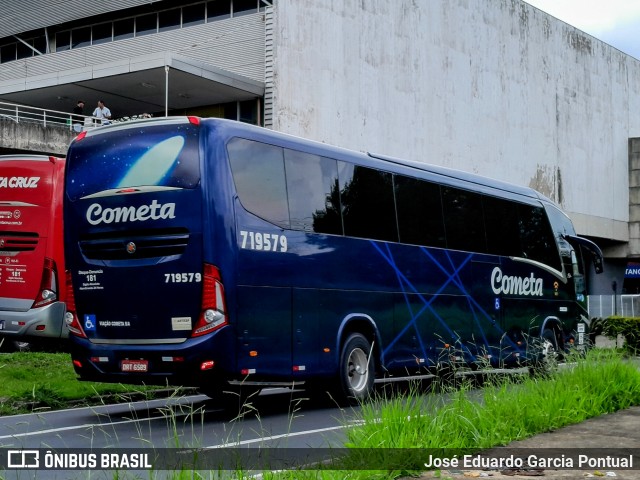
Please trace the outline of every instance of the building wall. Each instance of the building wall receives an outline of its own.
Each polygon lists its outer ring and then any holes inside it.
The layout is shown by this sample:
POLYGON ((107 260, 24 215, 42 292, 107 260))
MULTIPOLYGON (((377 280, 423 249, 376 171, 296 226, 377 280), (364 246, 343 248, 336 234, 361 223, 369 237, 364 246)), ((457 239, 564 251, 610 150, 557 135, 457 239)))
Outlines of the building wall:
POLYGON ((629 138, 629 179, 630 215, 629 222, 630 242, 629 255, 637 258, 640 257, 640 138, 629 138))
POLYGON ((277 0, 274 15, 273 44, 273 129, 357 150, 377 152, 452 167, 532 187, 559 203, 571 216, 580 234, 622 241, 629 239, 628 138, 640 135, 640 65, 639 61, 519 0, 299 0, 277 0))
POLYGON ((53 25, 132 7, 152 3, 148 0, 102 0, 98 1, 78 0, 58 0, 54 1, 48 0, 2 0, 2 7, 0 11, 0 33, 3 37, 53 25))
POLYGON ((52 76, 73 78, 75 70, 107 63, 128 60, 133 57, 168 51, 176 53, 258 81, 264 81, 264 13, 257 13, 238 17, 155 34, 32 57, 3 64, 0 70, 0 88, 23 84, 27 81, 34 83, 40 78, 47 79, 52 76))
POLYGON ((3 154, 15 152, 25 152, 52 155, 65 156, 69 145, 73 139, 77 134, 65 126, 46 126, 42 123, 34 122, 16 122, 11 119, 5 118, 0 118, 0 148, 3 154))

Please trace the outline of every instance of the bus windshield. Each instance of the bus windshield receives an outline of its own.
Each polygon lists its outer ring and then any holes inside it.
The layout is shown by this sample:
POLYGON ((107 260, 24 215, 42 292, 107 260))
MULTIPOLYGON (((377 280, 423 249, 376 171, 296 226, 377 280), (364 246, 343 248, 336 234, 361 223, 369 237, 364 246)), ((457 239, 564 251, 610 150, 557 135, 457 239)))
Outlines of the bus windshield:
POLYGON ((69 174, 70 180, 67 186, 67 195, 71 201, 104 191, 131 187, 152 186, 183 188, 194 188, 199 183, 198 152, 198 130, 194 125, 187 124, 149 126, 144 129, 134 128, 126 128, 111 130, 87 136, 76 144, 69 158, 69 174))

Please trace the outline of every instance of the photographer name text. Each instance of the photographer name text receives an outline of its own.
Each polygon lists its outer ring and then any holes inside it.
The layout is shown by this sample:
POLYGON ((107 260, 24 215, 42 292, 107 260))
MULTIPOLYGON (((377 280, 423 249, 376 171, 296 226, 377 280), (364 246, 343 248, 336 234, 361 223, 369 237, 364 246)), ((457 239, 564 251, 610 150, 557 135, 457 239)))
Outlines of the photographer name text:
POLYGON ((554 456, 545 456, 529 455, 525 457, 510 455, 503 457, 493 457, 478 455, 464 455, 460 457, 444 458, 428 455, 428 459, 424 464, 426 468, 485 468, 489 469, 516 468, 540 468, 555 469, 590 468, 633 469, 633 455, 616 457, 607 455, 602 457, 587 455, 568 456, 564 455, 554 456))

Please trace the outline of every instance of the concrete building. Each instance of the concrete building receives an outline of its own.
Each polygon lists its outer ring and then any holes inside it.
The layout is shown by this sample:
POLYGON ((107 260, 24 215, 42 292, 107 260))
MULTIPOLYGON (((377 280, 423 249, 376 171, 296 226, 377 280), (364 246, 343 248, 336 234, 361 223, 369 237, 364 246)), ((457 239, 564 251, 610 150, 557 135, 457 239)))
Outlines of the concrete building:
POLYGON ((98 99, 104 99, 116 118, 139 115, 190 114, 235 118, 296 135, 357 150, 376 152, 460 169, 532 187, 559 203, 573 220, 579 233, 601 245, 606 256, 605 275, 592 276, 591 293, 611 294, 613 279, 622 288, 627 262, 640 256, 640 139, 640 61, 519 0, 251 0, 174 1, 125 0, 85 1, 6 0, 0 19, 0 102, 20 103, 69 113, 78 99, 85 99, 89 115, 98 99))

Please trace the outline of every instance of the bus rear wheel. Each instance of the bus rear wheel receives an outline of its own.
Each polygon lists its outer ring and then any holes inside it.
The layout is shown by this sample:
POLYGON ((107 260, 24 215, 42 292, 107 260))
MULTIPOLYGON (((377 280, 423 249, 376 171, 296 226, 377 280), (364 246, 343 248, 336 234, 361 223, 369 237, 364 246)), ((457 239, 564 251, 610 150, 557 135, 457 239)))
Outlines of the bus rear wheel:
POLYGON ((372 350, 370 342, 361 334, 355 333, 349 336, 345 342, 341 352, 339 368, 339 380, 342 396, 351 404, 357 404, 366 400, 372 394, 375 376, 375 363, 372 357, 372 350))

